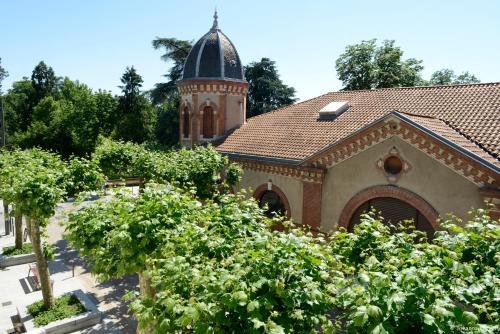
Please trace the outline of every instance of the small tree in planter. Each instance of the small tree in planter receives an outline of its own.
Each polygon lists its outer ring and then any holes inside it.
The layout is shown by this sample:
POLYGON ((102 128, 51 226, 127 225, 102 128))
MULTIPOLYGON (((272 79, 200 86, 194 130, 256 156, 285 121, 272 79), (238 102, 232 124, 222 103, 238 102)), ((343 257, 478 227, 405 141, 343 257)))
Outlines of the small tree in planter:
MULTIPOLYGON (((98 274, 100 279, 118 278, 128 274, 138 274, 139 278, 141 298, 152 298, 154 294, 150 284, 148 263, 150 259, 160 246, 166 242, 164 231, 196 214, 201 206, 199 202, 190 200, 190 196, 169 188, 164 189, 154 188, 145 188, 139 197, 128 193, 119 193, 108 201, 102 201, 86 207, 75 214, 71 214, 66 227, 67 238, 71 246, 77 250, 90 261, 92 271, 98 274)), ((137 333, 143 333, 139 327, 137 333)))
POLYGON ((22 224, 23 214, 16 202, 16 192, 19 188, 18 185, 23 176, 22 170, 27 166, 27 161, 28 156, 22 151, 18 150, 12 151, 7 151, 5 150, 0 153, 0 198, 2 198, 4 202, 4 209, 8 208, 9 204, 12 205, 15 218, 15 249, 22 249, 23 241, 23 237, 22 224))
POLYGON ((252 328, 254 333, 275 332, 309 332, 321 325, 325 330, 331 329, 325 314, 332 305, 328 290, 330 280, 327 255, 320 239, 314 239, 300 230, 294 230, 288 234, 273 232, 269 227, 274 223, 264 215, 255 201, 232 195, 219 195, 216 202, 211 200, 199 201, 190 194, 169 186, 147 188, 139 196, 119 195, 109 201, 89 206, 70 216, 67 228, 70 243, 91 261, 92 269, 103 278, 118 277, 128 273, 140 272, 141 295, 132 306, 142 325, 148 328, 148 333, 157 332, 195 331, 202 332, 229 332, 252 328), (149 285, 149 277, 153 277, 153 285, 149 285))
POLYGON ((42 245, 42 230, 46 225, 49 219, 54 213, 57 203, 61 201, 65 194, 65 189, 64 176, 66 172, 66 167, 63 161, 61 161, 57 155, 36 149, 23 151, 25 166, 17 172, 20 173, 20 181, 16 184, 15 197, 15 202, 18 207, 27 217, 28 230, 29 230, 34 252, 37 260, 37 267, 39 274, 44 304, 44 307, 48 309, 52 306, 54 301, 47 261, 47 256, 50 256, 49 248, 42 245))
POLYGON ((152 255, 151 268, 152 285, 156 292, 155 298, 138 299, 131 306, 142 324, 148 324, 153 328, 151 333, 179 332, 208 333, 311 333, 320 328, 325 334, 334 330, 326 315, 333 303, 330 293, 332 264, 324 246, 325 242, 319 235, 316 239, 299 229, 291 229, 289 233, 273 232, 271 227, 275 222, 266 217, 255 201, 236 195, 221 195, 217 202, 207 201, 191 219, 186 219, 165 231, 165 242, 159 251, 152 255))

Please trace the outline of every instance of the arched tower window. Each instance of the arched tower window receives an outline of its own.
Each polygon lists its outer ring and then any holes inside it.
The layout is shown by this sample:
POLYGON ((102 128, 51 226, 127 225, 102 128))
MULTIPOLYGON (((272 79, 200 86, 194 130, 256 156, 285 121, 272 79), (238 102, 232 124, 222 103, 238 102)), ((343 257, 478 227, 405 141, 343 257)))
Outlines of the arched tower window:
POLYGON ((209 106, 205 106, 203 110, 203 133, 202 133, 204 138, 212 138, 214 135, 214 115, 213 108, 209 106))
POLYGON ((184 109, 183 118, 183 134, 184 138, 189 138, 190 134, 190 119, 189 110, 186 106, 184 109))

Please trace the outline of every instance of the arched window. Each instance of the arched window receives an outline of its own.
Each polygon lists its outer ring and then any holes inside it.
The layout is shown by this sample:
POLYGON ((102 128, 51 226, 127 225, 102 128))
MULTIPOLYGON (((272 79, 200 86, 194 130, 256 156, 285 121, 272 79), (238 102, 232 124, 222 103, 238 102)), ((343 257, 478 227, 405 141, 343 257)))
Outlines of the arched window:
POLYGON ((183 134, 184 138, 189 138, 190 134, 190 119, 189 110, 187 107, 184 109, 183 118, 183 134))
POLYGON ((277 193, 276 192, 267 190, 261 196, 259 200, 259 205, 262 207, 266 205, 267 205, 266 215, 268 216, 272 216, 276 213, 281 214, 279 215, 284 215, 286 210, 284 205, 281 199, 277 193))
POLYGON ((203 110, 203 132, 202 134, 204 138, 212 138, 214 135, 214 117, 213 108, 209 106, 205 106, 203 110))

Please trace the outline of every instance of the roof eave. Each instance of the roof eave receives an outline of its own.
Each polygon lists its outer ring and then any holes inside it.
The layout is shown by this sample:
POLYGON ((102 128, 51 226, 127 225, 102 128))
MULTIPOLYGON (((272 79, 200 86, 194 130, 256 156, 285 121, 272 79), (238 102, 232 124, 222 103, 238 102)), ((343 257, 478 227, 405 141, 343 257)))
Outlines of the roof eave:
POLYGON ((293 159, 279 158, 275 157, 263 156, 247 154, 237 153, 233 152, 219 151, 219 153, 224 154, 230 157, 230 158, 234 158, 244 160, 260 161, 265 162, 277 163, 282 164, 293 165, 298 166, 301 162, 301 160, 293 159))

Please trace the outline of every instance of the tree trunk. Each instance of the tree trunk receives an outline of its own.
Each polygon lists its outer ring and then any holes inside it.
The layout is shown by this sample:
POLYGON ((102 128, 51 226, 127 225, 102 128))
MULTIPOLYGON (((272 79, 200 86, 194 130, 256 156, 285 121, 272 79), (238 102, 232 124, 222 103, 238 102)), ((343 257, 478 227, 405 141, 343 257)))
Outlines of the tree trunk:
MULTIPOLYGON (((151 280, 150 278, 146 276, 144 272, 139 272, 138 274, 139 278, 140 298, 154 298, 155 294, 155 290, 154 289, 151 285, 151 280)), ((148 334, 153 332, 152 327, 154 329, 153 324, 149 324, 144 327, 141 328, 138 323, 137 331, 136 329, 136 334, 148 334)))
POLYGON ((9 213, 9 203, 6 203, 4 200, 3 204, 4 210, 4 219, 5 231, 5 235, 9 235, 10 234, 10 230, 9 213))
POLYGON ((145 180, 142 178, 140 178, 139 183, 139 192, 140 194, 144 193, 145 185, 145 180))
POLYGON ((23 244, 23 238, 22 221, 22 217, 23 217, 21 213, 16 213, 15 218, 15 248, 17 249, 21 249, 23 244))
POLYGON ((140 294, 141 298, 154 298, 155 294, 154 288, 152 287, 150 278, 146 276, 144 272, 141 272, 137 275, 139 275, 139 282, 140 294))
POLYGON ((38 219, 34 219, 30 218, 29 222, 31 229, 31 240, 33 247, 34 252, 36 256, 37 263, 37 267, 39 274, 40 279, 40 283, 42 290, 42 294, 45 308, 48 309, 53 305, 54 300, 52 288, 50 280, 50 275, 46 258, 42 248, 42 243, 41 239, 40 226, 38 219))

